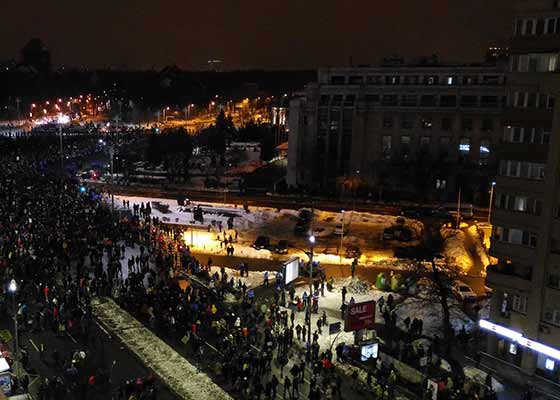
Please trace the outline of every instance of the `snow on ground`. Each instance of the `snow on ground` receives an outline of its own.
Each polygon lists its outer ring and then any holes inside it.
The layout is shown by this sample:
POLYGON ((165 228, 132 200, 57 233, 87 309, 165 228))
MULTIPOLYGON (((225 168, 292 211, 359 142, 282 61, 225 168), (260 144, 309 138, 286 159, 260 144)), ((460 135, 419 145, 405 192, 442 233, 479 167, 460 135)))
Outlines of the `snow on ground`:
MULTIPOLYGON (((269 276, 269 284, 271 285, 275 284, 276 280, 276 273, 278 272, 272 271, 249 271, 248 276, 240 277, 240 271, 235 269, 225 267, 225 271, 228 277, 228 282, 233 276, 236 286, 239 279, 243 284, 244 282, 248 288, 254 288, 262 285, 264 281, 264 273, 268 272, 269 276)), ((221 267, 217 266, 211 267, 211 274, 217 273, 220 274, 221 267)))
MULTIPOLYGON (((312 330, 317 329, 316 321, 325 309, 328 319, 328 323, 343 322, 340 310, 342 298, 341 291, 343 286, 347 287, 346 303, 353 297, 356 303, 364 301, 373 300, 377 302, 383 296, 386 300, 389 294, 393 295, 395 303, 399 305, 396 309, 397 315, 397 324, 400 328, 404 327, 404 321, 408 316, 411 320, 417 318, 423 319, 423 334, 429 337, 443 337, 441 329, 441 305, 420 301, 416 298, 410 297, 405 298, 398 294, 379 290, 367 282, 362 281, 356 278, 340 278, 335 280, 333 292, 324 291, 325 296, 319 298, 319 314, 312 314, 312 330)), ((474 322, 460 310, 454 299, 448 299, 451 306, 451 322, 454 329, 458 331, 464 326, 469 331, 473 328, 474 322)), ((330 346, 333 341, 335 346, 339 342, 353 343, 353 332, 343 332, 336 338, 328 338, 328 330, 321 335, 318 342, 322 346, 330 346)), ((296 295, 301 297, 305 290, 308 294, 310 288, 306 285, 296 287, 296 295)), ((385 324, 382 315, 377 306, 375 319, 377 324, 385 324)), ((296 313, 296 323, 304 324, 304 312, 296 313)))
MULTIPOLYGON (((261 235, 270 237, 272 244, 276 244, 278 240, 289 239, 291 247, 290 254, 307 260, 305 252, 309 250, 309 244, 306 236, 298 237, 294 236, 294 227, 298 218, 299 210, 266 208, 268 207, 251 207, 249 213, 241 207, 225 203, 196 202, 188 206, 179 206, 175 200, 132 196, 115 196, 115 205, 122 208, 122 200, 129 200, 131 209, 134 204, 151 203, 152 215, 158 217, 164 222, 189 226, 193 233, 185 235, 186 244, 192 242, 198 252, 213 254, 226 254, 216 237, 212 237, 211 233, 219 233, 219 222, 225 230, 229 216, 233 216, 233 229, 239 233, 238 241, 234 245, 235 255, 262 259, 274 259, 279 257, 267 250, 256 250, 251 247, 256 238, 261 235), (200 205, 204 212, 204 224, 194 221, 191 209, 200 205), (168 212, 162 212, 163 208, 158 209, 158 203, 166 208, 168 212), (207 232, 210 224, 210 233, 207 232)), ((354 258, 345 257, 345 249, 350 246, 358 246, 362 253, 359 261, 362 266, 393 258, 393 250, 381 241, 382 230, 395 224, 398 217, 348 211, 344 215, 344 226, 347 233, 342 239, 342 250, 340 250, 341 236, 334 234, 335 227, 342 223, 343 214, 316 210, 314 214, 313 232, 317 239, 314 251, 314 259, 325 264, 350 264, 354 258)))
POLYGON ((172 390, 182 399, 195 399, 232 400, 231 396, 216 384, 205 374, 198 372, 196 367, 189 362, 115 303, 111 300, 100 301, 96 299, 92 303, 94 316, 106 327, 108 331, 115 335, 134 353, 172 390))
MULTIPOLYGON (((436 336, 442 338, 442 306, 438 303, 427 301, 421 298, 409 297, 397 306, 397 326, 402 329, 405 329, 404 321, 408 316, 411 320, 414 318, 419 318, 423 320, 423 335, 432 338, 436 336)), ((450 321, 454 331, 459 332, 464 325, 467 332, 471 332, 475 325, 473 321, 461 310, 459 305, 456 300, 449 298, 448 303, 450 306, 450 321)))

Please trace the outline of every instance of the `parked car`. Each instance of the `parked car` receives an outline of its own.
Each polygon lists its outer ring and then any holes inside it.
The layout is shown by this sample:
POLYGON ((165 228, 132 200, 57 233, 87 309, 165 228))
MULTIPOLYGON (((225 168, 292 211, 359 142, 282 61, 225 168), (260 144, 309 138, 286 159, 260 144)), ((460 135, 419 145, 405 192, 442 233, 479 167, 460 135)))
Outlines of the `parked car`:
POLYGON ((466 219, 470 219, 474 217, 474 209, 472 204, 464 203, 460 203, 460 211, 457 203, 444 203, 441 207, 449 212, 452 216, 457 217, 457 212, 459 211, 461 218, 466 219))
POLYGON ((448 221, 452 221, 453 217, 451 213, 446 209, 442 207, 437 207, 439 208, 432 209, 431 212, 431 216, 434 218, 443 219, 448 221))
POLYGON ((307 222, 311 221, 312 217, 312 213, 311 210, 307 209, 301 209, 299 212, 299 219, 302 221, 307 221, 307 222))
POLYGON ((362 254, 360 248, 357 246, 354 245, 350 245, 346 247, 345 256, 347 258, 359 258, 361 255, 362 254))
POLYGON ((300 220, 300 221, 297 222, 294 229, 294 234, 297 236, 301 236, 306 235, 309 229, 309 224, 305 223, 300 220))
POLYGON ((422 215, 422 210, 418 208, 409 208, 405 209, 401 209, 400 215, 409 218, 415 218, 413 219, 420 218, 422 215))
POLYGON ((251 246, 254 248, 258 250, 265 249, 269 247, 270 245, 270 238, 266 236, 258 236, 253 245, 251 246))
POLYGON ((346 235, 348 232, 347 226, 343 227, 342 224, 338 224, 335 226, 334 233, 336 235, 346 235))
POLYGON ((413 236, 412 231, 409 227, 402 225, 394 225, 394 226, 384 229, 383 234, 383 240, 389 240, 408 241, 412 240, 413 236))
POLYGON ((280 240, 275 247, 275 252, 279 254, 287 254, 289 245, 287 240, 280 240))
POLYGON ((394 227, 389 227, 384 229, 382 237, 383 240, 393 240, 394 238, 394 234, 395 230, 394 227))
POLYGON ((461 281, 454 281, 452 290, 454 294, 459 300, 464 301, 476 301, 478 297, 476 293, 472 289, 469 285, 461 281))

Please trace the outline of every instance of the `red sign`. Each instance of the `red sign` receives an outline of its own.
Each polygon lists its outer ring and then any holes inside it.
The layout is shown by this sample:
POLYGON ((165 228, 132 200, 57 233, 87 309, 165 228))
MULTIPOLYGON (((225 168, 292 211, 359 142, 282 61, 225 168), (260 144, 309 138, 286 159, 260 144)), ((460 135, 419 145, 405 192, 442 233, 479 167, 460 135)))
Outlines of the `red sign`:
POLYGON ((374 300, 348 305, 346 312, 345 326, 344 331, 349 332, 364 329, 371 329, 374 327, 375 319, 375 312, 376 304, 374 300))

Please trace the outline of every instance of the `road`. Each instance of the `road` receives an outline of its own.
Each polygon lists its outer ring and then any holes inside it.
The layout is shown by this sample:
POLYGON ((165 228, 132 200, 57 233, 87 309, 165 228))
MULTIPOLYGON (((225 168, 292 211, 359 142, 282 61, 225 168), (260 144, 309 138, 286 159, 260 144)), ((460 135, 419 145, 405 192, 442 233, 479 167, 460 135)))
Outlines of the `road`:
MULTIPOLYGON (((87 355, 82 377, 86 377, 96 373, 100 367, 111 372, 110 378, 113 384, 108 390, 100 389, 94 399, 110 399, 108 392, 113 392, 127 380, 134 380, 138 377, 146 377, 150 371, 129 351, 114 337, 109 336, 106 331, 93 321, 90 325, 91 332, 87 341, 77 337, 73 337, 67 334, 54 334, 51 329, 34 332, 29 329, 24 330, 20 326, 20 347, 27 349, 29 356, 29 367, 27 372, 31 374, 37 374, 50 379, 54 376, 63 376, 63 370, 54 366, 53 350, 57 350, 61 360, 66 360, 76 351, 85 351, 87 355), (40 351, 43 345, 44 350, 42 358, 40 351)), ((173 400, 178 399, 168 388, 160 384, 158 388, 158 400, 173 400)), ((6 329, 13 333, 13 326, 10 318, 0 318, 0 329, 6 329)), ((76 393, 71 399, 81 399, 86 397, 76 393)), ((30 312, 36 308, 32 305, 28 306, 30 312)))
MULTIPOLYGON (((213 191, 188 188, 175 185, 167 184, 165 188, 145 185, 139 186, 124 186, 101 183, 94 183, 95 186, 102 187, 116 195, 154 197, 168 199, 177 199, 177 195, 183 195, 195 201, 224 202, 231 204, 287 209, 298 209, 306 207, 319 206, 321 210, 335 212, 339 212, 343 209, 387 215, 399 215, 403 208, 412 207, 422 207, 430 209, 436 206, 435 204, 426 204, 422 205, 405 203, 396 205, 387 203, 375 203, 368 200, 345 198, 338 199, 319 197, 300 197, 284 195, 270 195, 254 193, 241 193, 218 190, 213 191)), ((475 208, 473 220, 480 221, 485 221, 487 217, 487 208, 475 208)))
MULTIPOLYGON (((227 192, 225 201, 229 204, 255 206, 286 209, 297 209, 305 207, 310 207, 314 204, 320 204, 320 210, 338 212, 342 209, 352 209, 352 199, 339 200, 322 198, 309 198, 285 196, 269 196, 265 194, 243 194, 232 192, 227 192)), ((224 191, 209 191, 203 190, 183 189, 167 185, 169 188, 165 190, 157 187, 139 186, 126 186, 112 185, 101 183, 96 183, 95 186, 99 186, 116 195, 154 197, 159 198, 176 199, 179 194, 185 195, 195 201, 224 202, 224 191)), ((367 202, 356 201, 355 210, 361 212, 370 212, 379 214, 394 215, 398 214, 401 208, 393 205, 379 204, 367 202)))

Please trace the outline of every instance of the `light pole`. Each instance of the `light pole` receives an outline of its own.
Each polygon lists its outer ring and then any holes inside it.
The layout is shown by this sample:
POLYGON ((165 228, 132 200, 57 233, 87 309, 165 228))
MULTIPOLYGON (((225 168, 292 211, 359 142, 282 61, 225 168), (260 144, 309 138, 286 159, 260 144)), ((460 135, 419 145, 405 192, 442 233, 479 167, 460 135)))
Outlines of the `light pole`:
POLYGON ((311 307, 313 290, 312 285, 313 281, 312 277, 313 271, 313 261, 314 251, 315 237, 312 233, 309 238, 310 246, 309 281, 309 290, 307 311, 308 313, 308 343, 311 344, 311 307))
POLYGON ((490 197, 489 203, 488 214, 487 222, 490 223, 491 221, 491 217, 493 202, 494 188, 495 190, 496 183, 494 180, 491 184, 490 197))
POLYGON ((356 170, 356 180, 355 178, 353 183, 352 181, 353 197, 353 208, 351 218, 352 218, 355 211, 356 205, 356 199, 357 191, 357 187, 360 181, 360 170, 356 170))
POLYGON ((16 299, 17 285, 16 280, 12 279, 9 284, 8 289, 12 295, 13 299, 13 309, 14 331, 14 372, 16 376, 19 376, 19 347, 18 334, 17 311, 17 303, 16 299))
POLYGON ((63 175, 64 167, 63 148, 63 140, 62 123, 59 123, 59 128, 60 148, 60 160, 61 176, 63 175))
POLYGON ((341 211, 341 220, 342 218, 341 227, 340 239, 339 254, 339 263, 342 263, 342 248, 343 244, 344 228, 344 221, 345 211, 343 208, 341 211))

